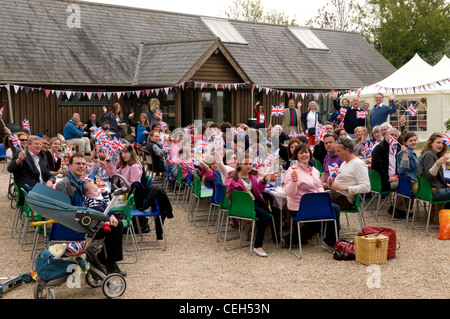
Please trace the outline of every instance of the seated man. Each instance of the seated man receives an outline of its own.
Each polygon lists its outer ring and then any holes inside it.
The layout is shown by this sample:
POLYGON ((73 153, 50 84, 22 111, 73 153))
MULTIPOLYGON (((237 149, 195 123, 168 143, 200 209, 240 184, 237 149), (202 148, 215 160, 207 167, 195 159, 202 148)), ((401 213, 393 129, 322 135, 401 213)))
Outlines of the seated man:
POLYGON ((64 128, 64 138, 67 142, 71 142, 77 147, 79 152, 85 154, 83 153, 91 154, 91 148, 90 139, 85 134, 89 134, 83 130, 82 126, 85 126, 81 122, 79 117, 74 115, 69 122, 67 122, 64 128))
POLYGON ((336 153, 342 162, 338 175, 334 178, 328 178, 328 187, 331 191, 330 192, 332 202, 340 206, 341 210, 353 210, 355 194, 360 194, 369 193, 371 189, 367 165, 354 155, 354 144, 352 140, 347 138, 337 140, 336 149, 336 153))
POLYGON ((399 142, 394 149, 391 148, 389 142, 390 138, 399 139, 399 133, 396 128, 392 127, 387 130, 386 134, 381 142, 376 146, 372 152, 372 161, 371 168, 379 173, 381 179, 381 183, 382 191, 396 190, 398 184, 396 155, 400 148, 399 142))
MULTIPOLYGON (((105 232, 101 228, 95 237, 95 239, 105 238, 105 241, 102 250, 98 255, 99 259, 106 267, 110 273, 118 273, 126 277, 126 272, 121 271, 117 265, 117 261, 121 261, 123 258, 122 246, 123 228, 123 224, 114 217, 114 215, 110 215, 111 219, 110 218, 111 231, 105 232)), ((82 153, 77 153, 69 158, 69 172, 56 186, 56 190, 57 190, 67 195, 71 200, 71 205, 82 207, 83 205, 83 188, 84 182, 81 178, 86 169, 86 159, 82 153)))
MULTIPOLYGON (((37 136, 29 136, 28 141, 27 150, 22 150, 15 153, 8 167, 8 171, 14 175, 14 181, 19 189, 23 188, 24 190, 28 192, 33 189, 34 186, 39 183, 47 183, 51 176, 48 164, 41 152, 42 145, 41 138, 37 136)), ((19 205, 23 205, 25 200, 21 191, 19 194, 19 205)))
MULTIPOLYGON (((325 133, 322 143, 324 143, 324 146, 327 153, 323 161, 323 172, 321 176, 321 179, 324 190, 328 190, 328 180, 331 174, 330 173, 330 167, 336 164, 339 168, 342 163, 342 161, 336 153, 336 141, 339 139, 335 133, 325 133)), ((332 176, 332 178, 334 177, 336 176, 332 176)))

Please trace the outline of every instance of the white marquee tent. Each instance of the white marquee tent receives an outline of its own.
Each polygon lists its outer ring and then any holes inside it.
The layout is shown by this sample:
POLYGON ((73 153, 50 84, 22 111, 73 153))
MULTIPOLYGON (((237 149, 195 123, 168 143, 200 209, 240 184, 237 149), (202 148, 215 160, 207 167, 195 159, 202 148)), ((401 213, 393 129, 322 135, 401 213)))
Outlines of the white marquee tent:
MULTIPOLYGON (((379 93, 384 93, 385 104, 388 104, 389 95, 394 92, 398 110, 397 113, 390 116, 390 121, 394 126, 398 125, 399 116, 407 115, 407 129, 417 133, 420 141, 425 141, 434 132, 446 132, 444 124, 450 117, 450 60, 446 55, 435 66, 431 66, 420 58, 417 53, 409 62, 385 79, 369 86, 361 89, 360 98, 361 102, 369 102, 371 106, 375 104, 374 94, 379 93), (411 116, 406 113, 407 107, 412 104, 415 105, 419 111, 416 116, 411 116)), ((347 97, 356 95, 356 92, 352 91, 347 97)))

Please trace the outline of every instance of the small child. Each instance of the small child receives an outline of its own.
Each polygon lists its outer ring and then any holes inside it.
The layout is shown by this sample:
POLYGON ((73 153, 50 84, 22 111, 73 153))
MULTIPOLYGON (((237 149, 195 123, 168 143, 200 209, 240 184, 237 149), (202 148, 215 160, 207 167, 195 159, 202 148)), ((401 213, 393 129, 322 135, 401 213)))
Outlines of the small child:
MULTIPOLYGON (((83 186, 83 194, 84 192, 83 205, 84 207, 93 209, 102 212, 104 212, 110 201, 109 196, 107 192, 100 193, 100 192, 96 184, 92 182, 85 182, 83 186)), ((103 229, 106 233, 111 231, 110 224, 111 226, 110 216, 105 216, 105 220, 104 222, 103 229)))

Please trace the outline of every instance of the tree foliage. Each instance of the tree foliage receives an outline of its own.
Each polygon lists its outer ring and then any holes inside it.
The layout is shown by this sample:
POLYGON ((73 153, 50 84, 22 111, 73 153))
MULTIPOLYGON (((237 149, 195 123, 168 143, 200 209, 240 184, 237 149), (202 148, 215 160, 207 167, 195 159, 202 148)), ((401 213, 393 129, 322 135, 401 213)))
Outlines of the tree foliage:
POLYGON ((353 0, 331 0, 318 10, 317 15, 306 22, 307 26, 311 27, 344 31, 351 31, 360 32, 362 26, 358 23, 358 19, 357 3, 353 0))
POLYGON ((401 67, 413 57, 416 53, 427 62, 432 65, 438 62, 444 54, 450 55, 450 28, 449 17, 450 9, 448 1, 442 0, 366 0, 365 6, 358 6, 361 22, 364 27, 361 33, 379 52, 397 68, 401 67))
POLYGON ((277 24, 292 25, 296 25, 295 19, 290 20, 288 15, 284 11, 280 11, 273 9, 266 12, 260 0, 233 0, 229 6, 224 10, 224 14, 227 18, 231 19, 248 21, 252 22, 267 23, 277 24))

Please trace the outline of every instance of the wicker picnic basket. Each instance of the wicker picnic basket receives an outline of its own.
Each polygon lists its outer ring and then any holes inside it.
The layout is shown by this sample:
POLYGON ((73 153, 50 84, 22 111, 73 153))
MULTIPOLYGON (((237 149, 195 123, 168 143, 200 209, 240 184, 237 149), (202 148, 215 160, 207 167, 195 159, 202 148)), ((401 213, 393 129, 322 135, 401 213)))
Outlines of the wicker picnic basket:
POLYGON ((368 235, 362 235, 360 236, 356 235, 354 239, 355 245, 355 259, 356 261, 366 265, 377 264, 383 264, 387 263, 387 259, 388 245, 389 237, 379 234, 370 234, 368 235))

